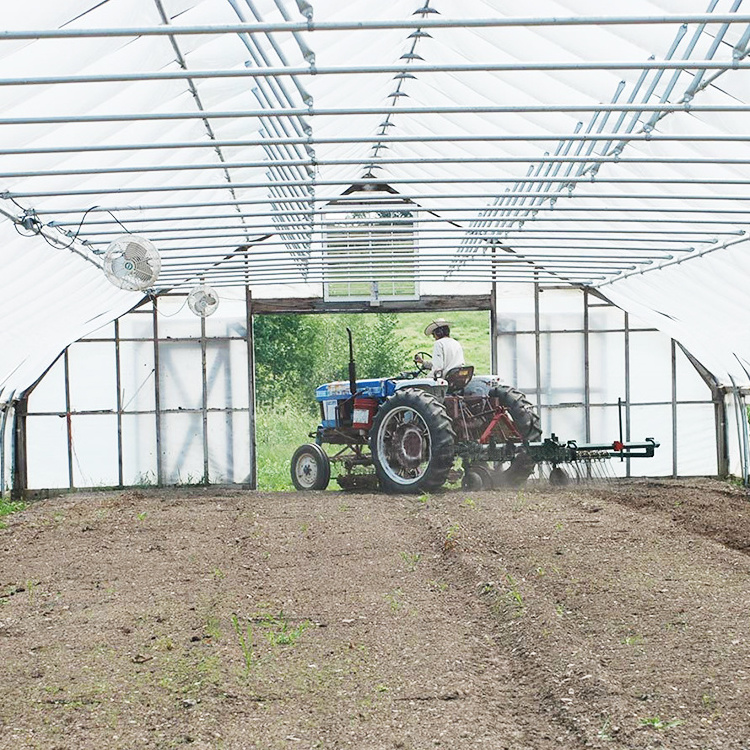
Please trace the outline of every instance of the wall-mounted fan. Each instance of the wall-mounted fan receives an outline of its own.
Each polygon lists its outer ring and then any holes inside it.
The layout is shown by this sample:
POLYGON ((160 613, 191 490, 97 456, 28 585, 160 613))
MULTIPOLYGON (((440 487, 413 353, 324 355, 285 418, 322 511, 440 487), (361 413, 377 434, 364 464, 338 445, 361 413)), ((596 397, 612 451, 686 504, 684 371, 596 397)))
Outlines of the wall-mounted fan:
POLYGON ((189 294, 187 300, 190 310, 195 314, 201 317, 206 317, 214 313, 218 307, 219 303, 219 297, 216 291, 209 286, 201 284, 193 289, 189 294))
POLYGON ((158 251, 151 241, 143 237, 132 234, 124 234, 115 238, 108 247, 105 254, 103 269, 108 280, 114 285, 122 289, 133 291, 142 291, 152 286, 156 281, 161 269, 161 259, 158 251))

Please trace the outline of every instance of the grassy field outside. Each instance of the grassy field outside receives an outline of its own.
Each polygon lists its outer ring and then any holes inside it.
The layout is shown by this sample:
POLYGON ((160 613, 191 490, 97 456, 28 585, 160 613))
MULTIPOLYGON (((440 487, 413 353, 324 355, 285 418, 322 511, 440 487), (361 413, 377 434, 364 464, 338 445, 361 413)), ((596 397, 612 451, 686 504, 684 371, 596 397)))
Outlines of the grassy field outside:
POLYGON ((319 420, 313 404, 309 410, 304 406, 291 403, 278 404, 272 406, 259 404, 256 413, 256 439, 258 463, 258 488, 262 490, 281 491, 294 489, 291 479, 290 466, 292 454, 302 444, 315 442, 308 434, 316 429, 319 420))
MULTIPOLYGON (((291 401, 269 405, 259 404, 256 414, 256 430, 258 465, 258 489, 273 491, 294 490, 290 474, 291 456, 299 445, 315 441, 308 434, 315 431, 319 421, 318 402, 307 404, 291 401)), ((442 316, 451 323, 451 333, 463 346, 467 364, 473 364, 477 373, 490 373, 489 312, 472 312, 424 313, 400 314, 396 336, 402 339, 408 352, 424 351, 432 352, 432 339, 424 335, 424 329, 435 317, 442 316)), ((410 359, 404 363, 404 370, 413 369, 413 363, 410 359)), ((336 482, 332 479, 330 489, 338 489, 336 482)), ((358 378, 367 377, 368 373, 358 372, 358 378)), ((349 356, 347 352, 342 352, 343 357, 349 356)))

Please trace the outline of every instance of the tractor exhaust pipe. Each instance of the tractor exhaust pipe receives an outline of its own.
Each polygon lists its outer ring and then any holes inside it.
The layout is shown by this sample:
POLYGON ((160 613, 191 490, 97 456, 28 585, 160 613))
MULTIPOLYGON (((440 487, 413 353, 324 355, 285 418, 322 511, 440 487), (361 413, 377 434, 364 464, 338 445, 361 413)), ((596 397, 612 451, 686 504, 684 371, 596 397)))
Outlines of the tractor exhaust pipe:
POLYGON ((347 331, 349 344, 349 378, 350 392, 353 397, 356 393, 356 366, 354 358, 352 333, 351 329, 347 327, 347 331))

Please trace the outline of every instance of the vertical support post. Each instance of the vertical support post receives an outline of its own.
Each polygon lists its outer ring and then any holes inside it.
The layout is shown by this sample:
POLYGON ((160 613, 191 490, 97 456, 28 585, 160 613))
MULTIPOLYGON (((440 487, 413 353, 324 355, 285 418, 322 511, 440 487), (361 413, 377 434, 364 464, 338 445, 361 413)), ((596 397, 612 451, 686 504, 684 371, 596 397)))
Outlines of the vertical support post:
MULTIPOLYGON (((625 384, 625 432, 626 442, 630 441, 631 431, 631 383, 630 360, 630 339, 629 314, 624 311, 624 352, 625 384)), ((631 477, 631 458, 626 458, 626 477, 631 477)))
POLYGON ((724 392, 717 388, 717 395, 712 394, 714 405, 716 438, 717 446, 717 470, 719 478, 724 479, 728 478, 730 469, 728 441, 728 424, 724 392))
POLYGON ((28 399, 26 395, 15 401, 13 427, 11 499, 17 501, 25 499, 28 488, 27 441, 27 426, 26 422, 28 409, 28 399))
POLYGON ((535 367, 536 389, 536 398, 537 412, 541 419, 541 344, 540 321, 540 288, 538 282, 534 282, 534 322, 535 344, 535 367))
POLYGON ((728 477, 730 470, 729 447, 729 430, 726 405, 726 389, 722 387, 717 377, 712 373, 689 352, 685 347, 678 343, 681 350, 710 390, 714 407, 716 441, 717 461, 717 472, 719 477, 724 479, 728 477))
POLYGON ((497 317, 497 289, 495 259, 496 251, 496 245, 493 240, 491 247, 492 259, 492 271, 490 321, 490 369, 492 374, 499 375, 497 317))
POLYGON ((160 382, 160 368, 157 308, 157 299, 155 296, 152 301, 152 324, 154 355, 154 386, 155 408, 155 431, 157 474, 157 486, 163 486, 164 475, 163 468, 162 446, 161 413, 160 382))
POLYGON ((6 473, 5 432, 8 418, 13 408, 15 391, 12 391, 6 401, 2 408, 0 420, 0 498, 4 498, 6 487, 5 483, 6 473))
POLYGON ((677 460, 678 456, 677 447, 677 398, 676 357, 676 344, 674 339, 670 339, 671 357, 671 375, 672 381, 671 404, 672 436, 672 476, 677 478, 677 460))
POLYGON ((589 294, 588 289, 583 289, 584 324, 583 328, 584 344, 584 394, 585 428, 585 442, 591 443, 590 386, 590 348, 589 325, 589 294))
POLYGON ((209 479, 208 410, 207 357, 206 320, 204 316, 200 316, 200 326, 201 360, 202 404, 201 408, 203 441, 203 473, 202 484, 209 485, 209 479))
POLYGON ((69 486, 70 490, 74 488, 73 457, 73 446, 72 425, 69 372, 69 349, 65 348, 63 356, 64 370, 64 381, 65 403, 68 464, 69 486))
POLYGON ((122 423, 123 410, 122 399, 121 360, 119 319, 115 319, 114 324, 115 348, 115 366, 116 388, 117 431, 117 446, 118 486, 123 488, 124 484, 123 459, 123 446, 122 423))
POLYGON ((5 490, 5 466, 6 462, 5 453, 5 445, 4 440, 7 418, 11 408, 11 403, 9 400, 2 408, 0 412, 0 499, 4 498, 5 490))
POLYGON ((256 413, 255 368, 253 322, 253 313, 252 294, 250 287, 246 285, 245 289, 246 303, 247 354, 248 368, 248 417, 249 439, 249 475, 248 479, 249 489, 257 489, 257 453, 256 430, 256 413))

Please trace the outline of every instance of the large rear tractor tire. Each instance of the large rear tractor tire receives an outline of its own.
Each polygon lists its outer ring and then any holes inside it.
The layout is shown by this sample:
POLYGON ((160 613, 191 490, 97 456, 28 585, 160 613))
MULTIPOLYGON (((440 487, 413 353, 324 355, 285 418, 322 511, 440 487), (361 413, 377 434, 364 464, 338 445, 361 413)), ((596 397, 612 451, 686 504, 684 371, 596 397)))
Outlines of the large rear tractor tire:
POLYGON ((455 432, 443 405, 434 395, 418 389, 404 389, 398 391, 386 400, 375 415, 370 435, 370 447, 373 461, 381 488, 388 493, 417 493, 434 491, 445 483, 454 461, 455 432))
POLYGON ((331 470, 329 457, 318 444, 306 444, 299 447, 293 455, 291 463, 291 478, 296 489, 302 491, 325 490, 330 480, 331 470))
MULTIPOLYGON (((500 386, 492 390, 491 395, 499 399, 501 405, 506 408, 522 438, 527 442, 539 442, 542 437, 542 432, 540 419, 534 408, 523 393, 509 386, 500 386)), ((522 485, 533 471, 535 464, 524 447, 519 447, 512 461, 505 464, 497 463, 492 473, 495 486, 507 486, 514 487, 522 485)))

